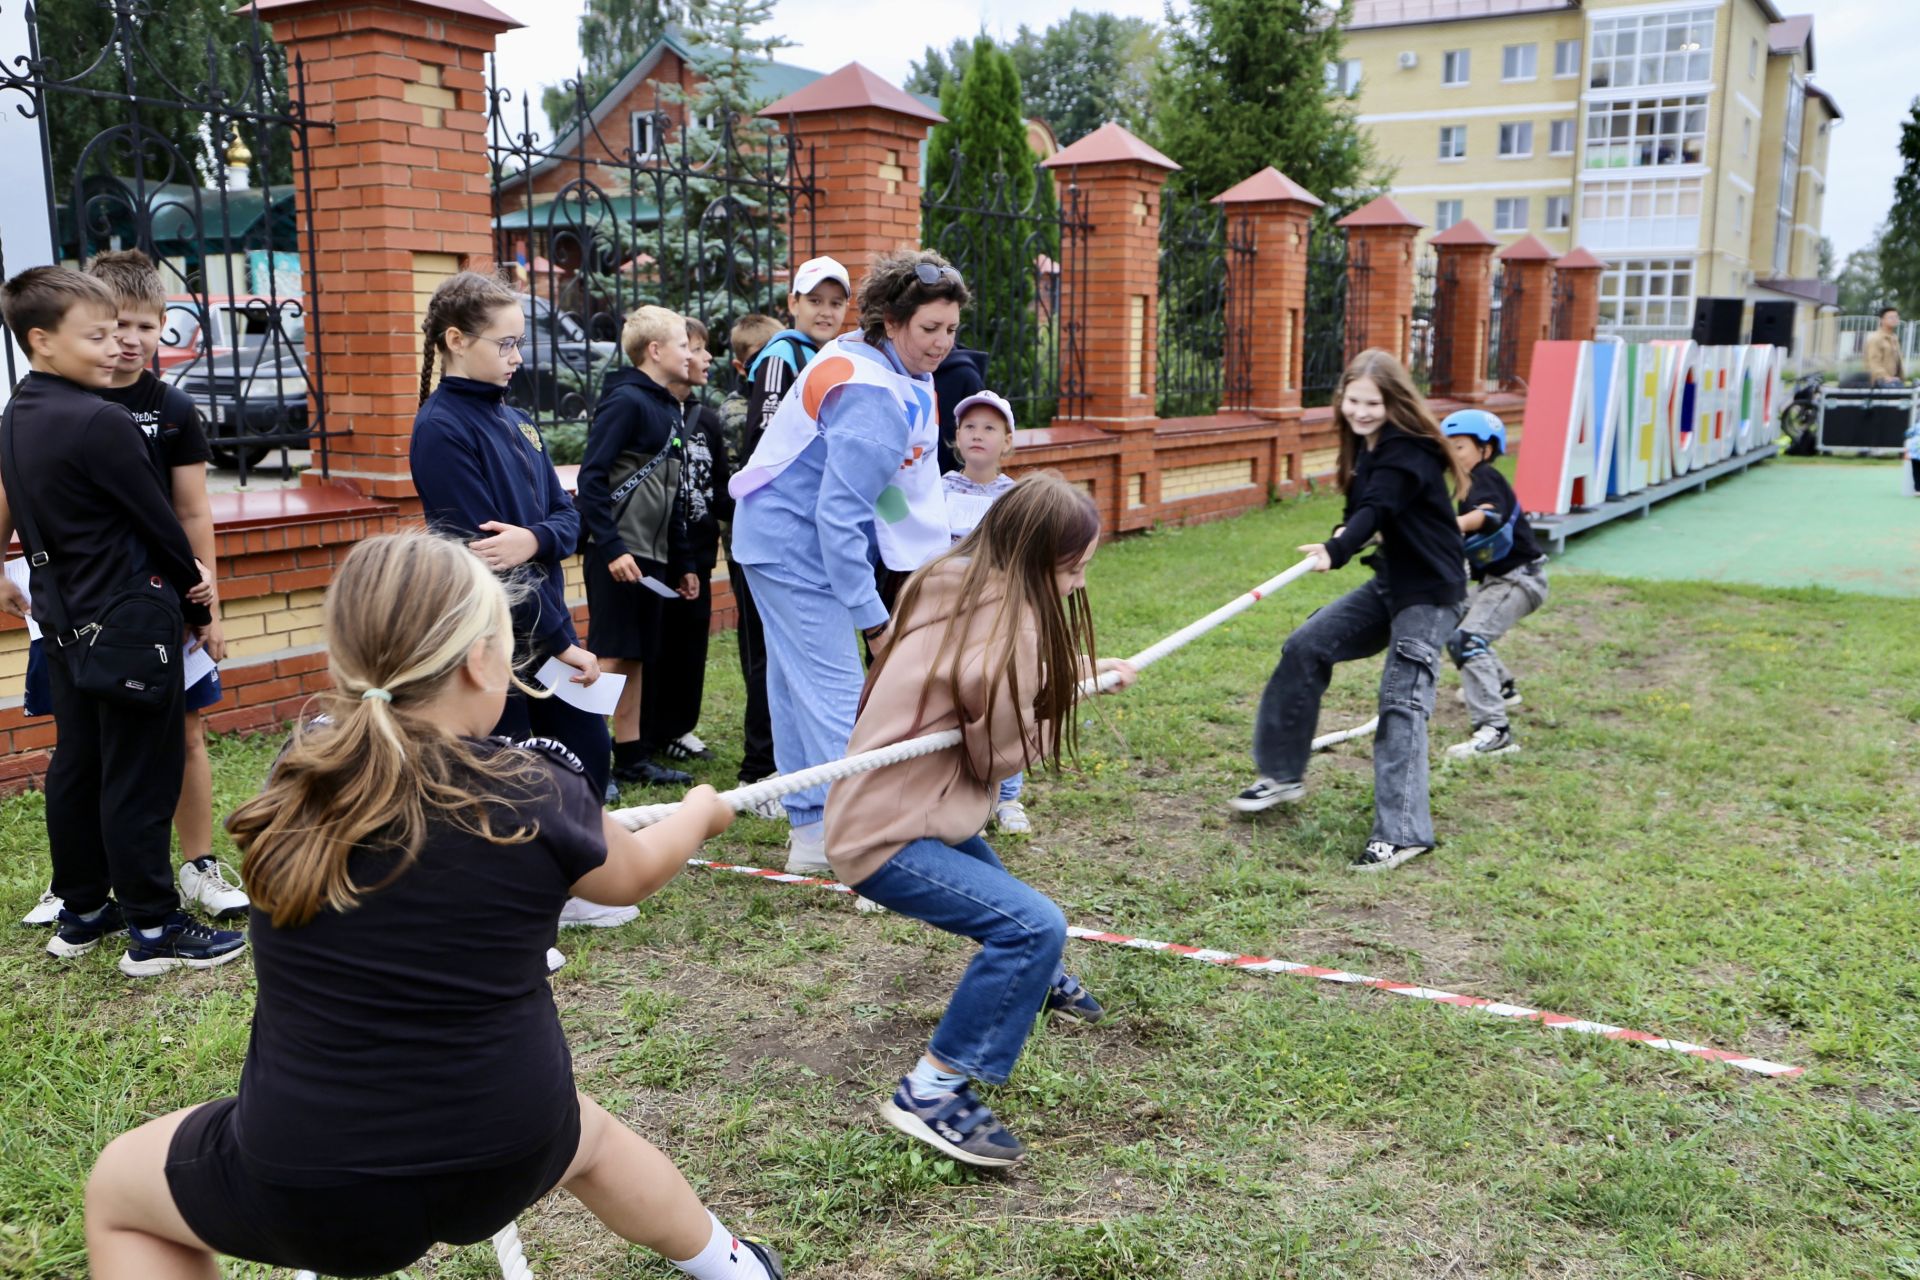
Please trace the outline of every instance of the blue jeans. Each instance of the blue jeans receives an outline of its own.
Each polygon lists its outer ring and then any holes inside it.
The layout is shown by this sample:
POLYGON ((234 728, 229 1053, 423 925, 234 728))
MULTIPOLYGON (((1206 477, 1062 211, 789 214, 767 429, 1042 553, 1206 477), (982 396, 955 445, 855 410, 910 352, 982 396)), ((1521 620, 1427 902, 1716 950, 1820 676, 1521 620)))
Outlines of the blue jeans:
POLYGON ((982 946, 966 970, 931 1041, 928 1052, 952 1069, 992 1085, 1006 1082, 1052 986, 1065 976, 1061 961, 1066 935, 1066 918, 1052 901, 1008 872, 985 841, 975 836, 954 847, 927 837, 908 844, 856 887, 863 896, 895 912, 979 942, 982 946))
MULTIPOLYGON (((777 769, 782 775, 844 757, 853 728, 865 675, 850 614, 827 587, 801 578, 778 564, 743 565, 762 622, 766 653, 766 685, 777 769)), ((821 823, 827 788, 814 787, 783 798, 790 824, 797 827, 821 823)))
POLYGON ((997 803, 1003 803, 1015 800, 1022 794, 1024 783, 1024 772, 1002 781, 998 786, 997 803))
POLYGON ((1393 613, 1385 579, 1379 575, 1315 612, 1290 635, 1263 695, 1256 718, 1253 747, 1254 763, 1262 776, 1284 783, 1304 779, 1323 696, 1335 664, 1387 652, 1379 688, 1379 725, 1374 742, 1375 816, 1370 838, 1401 846, 1434 844, 1428 789, 1427 723, 1433 711, 1439 658, 1462 613, 1460 605, 1412 605, 1393 613))

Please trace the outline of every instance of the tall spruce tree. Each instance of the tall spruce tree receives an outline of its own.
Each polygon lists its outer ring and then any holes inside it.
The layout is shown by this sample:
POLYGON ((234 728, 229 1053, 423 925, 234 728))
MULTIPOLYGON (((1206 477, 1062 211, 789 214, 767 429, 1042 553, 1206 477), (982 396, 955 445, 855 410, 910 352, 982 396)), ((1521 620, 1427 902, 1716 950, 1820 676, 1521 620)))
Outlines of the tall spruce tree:
MULTIPOLYGON (((589 111, 649 47, 663 34, 669 24, 687 20, 689 5, 672 0, 590 0, 578 23, 578 41, 584 61, 578 75, 579 95, 564 85, 548 86, 542 92, 542 104, 556 137, 578 117, 582 99, 589 111)), ((702 0, 693 0, 692 9, 702 8, 702 0)))
POLYGON ((1908 118, 1902 125, 1899 149, 1903 160, 1903 169, 1895 180, 1893 203, 1879 247, 1880 270, 1884 304, 1898 306, 1906 316, 1920 315, 1920 96, 1913 100, 1908 118))
POLYGON ((974 296, 961 331, 962 344, 988 352, 988 384, 1050 417, 1052 408, 1031 403, 1045 379, 1047 343, 1035 316, 1044 266, 1059 257, 1057 206, 1051 177, 1039 169, 1029 140, 1019 78, 1011 57, 983 34, 967 52, 965 75, 947 79, 941 99, 945 123, 935 126, 929 139, 921 242, 948 257, 966 278, 974 296))
POLYGON ((1154 144, 1184 167, 1169 182, 1183 194, 1207 199, 1271 164, 1339 211, 1362 203, 1385 185, 1370 140, 1360 128, 1349 100, 1329 92, 1326 68, 1339 59, 1351 0, 1191 0, 1185 11, 1175 15, 1167 34, 1162 74, 1155 88, 1154 144))

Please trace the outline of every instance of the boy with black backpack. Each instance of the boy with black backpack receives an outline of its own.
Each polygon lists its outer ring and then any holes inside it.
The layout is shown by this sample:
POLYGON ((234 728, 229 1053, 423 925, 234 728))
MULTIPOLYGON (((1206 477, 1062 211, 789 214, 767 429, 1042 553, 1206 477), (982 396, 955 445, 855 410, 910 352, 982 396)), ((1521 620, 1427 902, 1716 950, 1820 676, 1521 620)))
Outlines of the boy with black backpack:
POLYGON ((118 360, 116 299, 100 281, 67 268, 41 267, 22 272, 0 290, 5 323, 31 360, 33 371, 17 388, 0 425, 0 476, 29 561, 34 615, 47 638, 58 747, 46 778, 46 813, 54 892, 64 902, 48 953, 60 957, 81 956, 124 927, 129 945, 118 966, 127 976, 152 976, 177 967, 207 968, 238 958, 244 935, 209 927, 184 914, 171 872, 169 829, 180 794, 185 752, 181 641, 186 623, 201 635, 210 623, 211 586, 198 564, 132 413, 99 397, 114 381, 118 360))

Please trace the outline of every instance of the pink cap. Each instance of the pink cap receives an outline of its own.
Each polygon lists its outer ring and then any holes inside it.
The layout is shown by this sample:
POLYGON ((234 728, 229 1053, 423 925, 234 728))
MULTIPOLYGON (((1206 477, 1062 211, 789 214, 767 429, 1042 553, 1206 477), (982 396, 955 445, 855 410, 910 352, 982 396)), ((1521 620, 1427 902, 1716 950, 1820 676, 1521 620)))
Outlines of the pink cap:
POLYGON ((983 390, 965 398, 955 407, 954 416, 956 425, 970 407, 983 404, 992 407, 1002 415, 1006 423, 1009 435, 1015 430, 1015 419, 1011 405, 1005 398, 990 390, 983 390))

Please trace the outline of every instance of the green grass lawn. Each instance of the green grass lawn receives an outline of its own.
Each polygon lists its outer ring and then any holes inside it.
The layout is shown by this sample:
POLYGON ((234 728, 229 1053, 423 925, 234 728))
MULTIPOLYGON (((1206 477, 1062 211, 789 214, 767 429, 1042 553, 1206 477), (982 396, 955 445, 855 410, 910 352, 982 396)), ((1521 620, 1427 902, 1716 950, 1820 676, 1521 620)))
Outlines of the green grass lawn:
MULTIPOLYGON (((1305 1276, 1920 1277, 1920 643, 1920 600, 1557 574, 1550 603, 1502 647, 1526 694, 1514 721, 1524 752, 1494 763, 1434 769, 1440 850, 1387 877, 1345 871, 1368 830, 1371 777, 1365 742, 1316 760, 1305 805, 1252 822, 1228 815, 1223 800, 1249 779, 1250 714, 1286 631, 1364 571, 1305 580, 1150 671, 1136 690, 1090 707, 1080 771, 1031 785, 1032 837, 995 841, 1013 868, 1056 897, 1076 924, 1361 970, 1745 1051, 1808 1069, 1785 1082, 1652 1050, 1300 979, 1231 973, 1171 957, 1070 942, 1069 961, 1116 1015, 1098 1028, 1043 1027, 993 1105, 1034 1152, 1017 1174, 988 1177, 931 1157, 879 1122, 872 1109, 924 1045, 969 948, 908 919, 859 916, 842 897, 731 876, 684 875, 622 929, 561 940, 572 961, 554 980, 582 1086, 672 1154, 724 1220, 777 1242, 796 1276, 1117 1280, 1305 1276)), ((243 1058, 252 993, 250 967, 130 985, 103 951, 64 968, 40 953, 41 934, 5 924, 0 987, 0 1275, 83 1275, 80 1186, 100 1146, 140 1119, 232 1090, 243 1058)), ((1333 501, 1314 497, 1220 524, 1130 539, 1101 551, 1090 576, 1104 650, 1127 654, 1284 567, 1332 522, 1333 501)), ((556 1194, 519 1224, 542 1277, 669 1276, 556 1194)), ((41 801, 31 794, 0 805, 0 918, 18 918, 46 884, 41 801)), ((725 786, 740 697, 730 637, 715 641, 705 735, 723 754, 702 775, 725 786)), ((219 742, 216 785, 225 808, 256 787, 274 742, 219 742)), ((1375 661, 1343 669, 1330 692, 1324 728, 1370 716, 1375 661)), ((785 828, 743 819, 708 856, 774 866, 785 828)), ((486 1247, 436 1252, 415 1276, 495 1275, 486 1247)), ((1436 750, 1467 732, 1449 673, 1433 729, 1436 750)))

